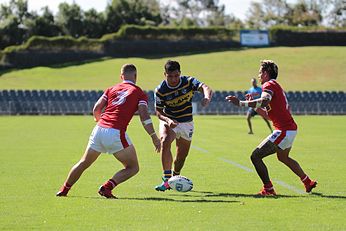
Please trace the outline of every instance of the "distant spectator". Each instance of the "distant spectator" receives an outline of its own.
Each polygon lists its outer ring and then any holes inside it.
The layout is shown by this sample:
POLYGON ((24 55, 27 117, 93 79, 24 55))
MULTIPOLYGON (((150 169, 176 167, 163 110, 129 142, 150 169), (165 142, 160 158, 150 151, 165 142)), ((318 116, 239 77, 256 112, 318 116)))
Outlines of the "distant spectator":
MULTIPOLYGON (((253 78, 251 79, 252 87, 247 91, 246 98, 246 99, 250 100, 253 99, 257 99, 261 97, 262 89, 262 88, 257 86, 257 82, 255 78, 253 78)), ((249 128, 249 130, 248 134, 253 134, 252 124, 251 122, 251 118, 258 114, 255 110, 254 108, 250 107, 249 108, 246 115, 249 128)), ((266 118, 262 116, 262 117, 266 123, 272 133, 272 129, 271 126, 269 122, 266 118)))

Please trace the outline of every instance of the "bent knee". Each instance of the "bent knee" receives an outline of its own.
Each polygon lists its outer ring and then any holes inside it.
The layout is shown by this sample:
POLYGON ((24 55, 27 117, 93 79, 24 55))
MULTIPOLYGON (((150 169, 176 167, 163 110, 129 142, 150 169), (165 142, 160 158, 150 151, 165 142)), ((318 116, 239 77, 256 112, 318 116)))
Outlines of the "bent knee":
POLYGON ((252 153, 250 157, 251 161, 253 162, 257 161, 261 159, 261 155, 260 150, 259 148, 256 148, 252 153))

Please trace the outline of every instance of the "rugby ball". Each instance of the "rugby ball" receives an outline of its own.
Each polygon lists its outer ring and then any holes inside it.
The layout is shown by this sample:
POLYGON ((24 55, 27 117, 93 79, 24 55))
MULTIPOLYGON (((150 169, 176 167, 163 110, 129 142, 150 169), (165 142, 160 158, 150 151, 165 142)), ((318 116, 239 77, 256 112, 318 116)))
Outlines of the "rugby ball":
POLYGON ((184 176, 178 175, 176 176, 171 177, 168 181, 169 186, 174 190, 178 191, 179 192, 186 192, 190 191, 193 187, 193 184, 191 180, 184 176))

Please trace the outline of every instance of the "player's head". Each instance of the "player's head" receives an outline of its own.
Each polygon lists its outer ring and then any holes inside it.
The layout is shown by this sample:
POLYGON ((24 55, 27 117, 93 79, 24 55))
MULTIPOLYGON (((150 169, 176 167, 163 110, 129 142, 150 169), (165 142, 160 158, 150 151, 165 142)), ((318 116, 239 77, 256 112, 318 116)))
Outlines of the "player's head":
POLYGON ((131 64, 124 64, 121 69, 121 78, 124 80, 129 80, 135 83, 136 83, 137 73, 137 71, 135 65, 131 64))
POLYGON ((261 83, 262 84, 270 80, 271 79, 276 79, 278 75, 278 66, 271 60, 261 60, 261 62, 259 72, 259 76, 258 76, 261 83))
POLYGON ((170 60, 168 60, 165 65, 164 68, 165 70, 164 75, 166 78, 168 85, 173 87, 177 86, 180 82, 180 76, 181 72, 180 70, 180 66, 179 62, 170 60))
POLYGON ((256 78, 252 78, 251 81, 253 87, 257 87, 257 82, 256 78))

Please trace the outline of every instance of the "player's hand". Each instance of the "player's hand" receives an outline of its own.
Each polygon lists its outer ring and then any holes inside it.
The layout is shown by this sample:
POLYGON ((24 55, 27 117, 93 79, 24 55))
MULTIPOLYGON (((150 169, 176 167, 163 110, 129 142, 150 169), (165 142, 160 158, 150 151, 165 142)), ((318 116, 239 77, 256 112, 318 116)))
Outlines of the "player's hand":
POLYGON ((156 134, 151 136, 152 140, 153 143, 155 147, 155 151, 159 153, 161 149, 161 144, 160 140, 157 136, 156 134))
POLYGON ((230 102, 237 106, 239 106, 239 100, 236 96, 230 95, 225 98, 225 99, 230 102))
POLYGON ((175 128, 178 124, 179 123, 175 120, 170 119, 167 124, 169 124, 167 125, 171 128, 175 128))
POLYGON ((249 93, 250 94, 246 94, 245 97, 245 99, 248 101, 253 100, 253 95, 249 93))
POLYGON ((206 98, 203 98, 201 101, 201 105, 204 107, 208 106, 210 102, 210 99, 206 98))

